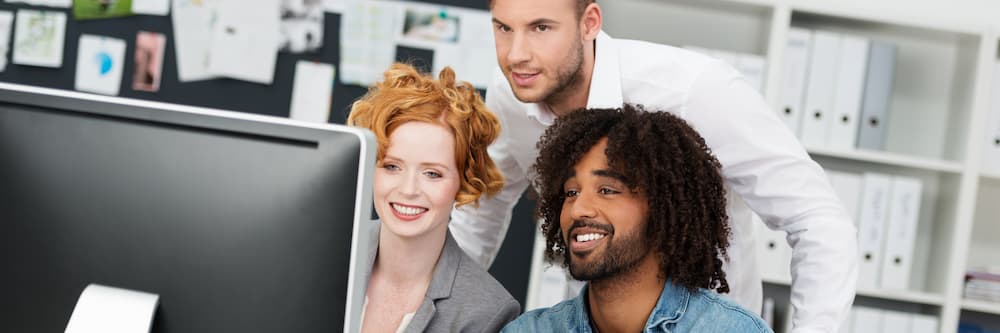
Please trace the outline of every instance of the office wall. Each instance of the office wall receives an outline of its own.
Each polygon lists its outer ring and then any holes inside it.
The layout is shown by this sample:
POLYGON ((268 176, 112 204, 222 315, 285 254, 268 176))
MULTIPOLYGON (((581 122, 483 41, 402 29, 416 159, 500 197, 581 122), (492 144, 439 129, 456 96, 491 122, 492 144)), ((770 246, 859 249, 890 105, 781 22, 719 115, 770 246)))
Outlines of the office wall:
MULTIPOLYGON (((0 73, 0 81, 68 90, 74 90, 78 41, 81 34, 91 34, 123 39, 128 43, 125 56, 126 62, 122 76, 121 97, 197 106, 282 117, 288 117, 296 61, 307 60, 332 64, 339 68, 340 46, 339 40, 341 18, 339 14, 327 13, 325 17, 323 48, 316 54, 299 54, 279 53, 273 83, 266 85, 230 79, 217 79, 183 83, 178 80, 176 55, 171 18, 167 16, 136 16, 105 20, 75 21, 68 9, 54 9, 2 2, 0 10, 13 11, 23 8, 65 11, 68 15, 62 67, 48 68, 18 65, 9 62, 5 70, 0 73), (154 93, 132 90, 131 83, 134 69, 132 63, 137 31, 149 31, 165 34, 167 39, 160 90, 154 93)), ((534 203, 524 199, 515 210, 515 219, 510 228, 505 242, 491 270, 492 274, 523 304, 526 296, 534 234, 534 225, 531 218, 534 203)), ((350 104, 365 93, 366 87, 342 84, 338 81, 334 86, 330 123, 344 123, 348 114, 350 104)), ((487 1, 438 0, 423 2, 487 10, 487 1)), ((420 61, 421 53, 409 53, 400 57, 420 61)))

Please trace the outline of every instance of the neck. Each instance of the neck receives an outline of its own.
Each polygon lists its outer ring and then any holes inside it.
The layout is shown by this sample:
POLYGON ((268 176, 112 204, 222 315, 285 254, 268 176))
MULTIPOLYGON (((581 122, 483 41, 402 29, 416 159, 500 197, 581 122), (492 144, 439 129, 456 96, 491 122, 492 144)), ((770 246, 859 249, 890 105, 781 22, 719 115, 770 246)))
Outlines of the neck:
POLYGON ((430 283, 436 264, 442 253, 445 244, 447 232, 447 224, 443 224, 441 230, 433 230, 422 236, 414 238, 404 238, 392 233, 383 225, 380 230, 378 252, 376 257, 372 275, 381 278, 394 285, 414 285, 427 287, 430 283))
POLYGON ((584 48, 584 58, 576 77, 573 83, 548 98, 544 103, 557 117, 564 116, 575 110, 586 108, 588 101, 589 93, 595 62, 596 39, 584 48))
POLYGON ((590 317, 599 332, 639 332, 643 331, 651 313, 655 307, 663 290, 665 281, 660 276, 659 257, 651 252, 634 268, 611 278, 600 280, 591 281, 588 287, 588 303, 590 317))

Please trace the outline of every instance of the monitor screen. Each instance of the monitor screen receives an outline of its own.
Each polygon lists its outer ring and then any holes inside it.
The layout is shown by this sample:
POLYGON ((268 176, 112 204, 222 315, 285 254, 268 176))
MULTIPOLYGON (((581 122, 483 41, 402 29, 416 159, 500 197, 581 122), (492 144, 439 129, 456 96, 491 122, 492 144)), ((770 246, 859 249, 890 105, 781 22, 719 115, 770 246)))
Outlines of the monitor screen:
POLYGON ((316 332, 355 331, 363 298, 363 269, 352 269, 368 245, 358 241, 360 221, 369 221, 371 208, 371 177, 376 150, 371 133, 344 126, 300 123, 282 119, 0 83, 0 267, 0 332, 63 332, 82 290, 91 283, 158 294, 159 302, 151 332, 316 332))

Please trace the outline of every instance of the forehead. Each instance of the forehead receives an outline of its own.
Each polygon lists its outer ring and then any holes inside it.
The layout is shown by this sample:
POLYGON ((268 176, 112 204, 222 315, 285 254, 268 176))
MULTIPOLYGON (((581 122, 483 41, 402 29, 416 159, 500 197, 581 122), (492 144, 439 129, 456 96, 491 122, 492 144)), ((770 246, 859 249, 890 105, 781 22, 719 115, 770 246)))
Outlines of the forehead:
POLYGON ((541 19, 546 19, 558 22, 575 20, 577 0, 494 0, 491 12, 494 18, 508 24, 535 21, 541 19))
POLYGON ((387 155, 415 163, 434 163, 450 165, 455 165, 454 146, 454 135, 442 125, 416 121, 409 121, 396 128, 389 136, 387 155))

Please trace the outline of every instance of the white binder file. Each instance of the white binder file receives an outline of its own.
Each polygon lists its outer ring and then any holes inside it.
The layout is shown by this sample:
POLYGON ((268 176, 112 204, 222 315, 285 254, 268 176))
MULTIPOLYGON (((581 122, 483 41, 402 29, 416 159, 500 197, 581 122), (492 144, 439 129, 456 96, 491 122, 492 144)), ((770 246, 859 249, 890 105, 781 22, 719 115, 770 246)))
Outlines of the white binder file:
POLYGON ((987 121, 983 145, 982 166, 983 172, 994 174, 1000 174, 1000 61, 994 65, 993 74, 993 80, 990 101, 990 112, 987 121))
POLYGON ((863 177, 863 188, 861 208, 859 219, 858 235, 859 251, 860 256, 859 260, 857 289, 874 289, 879 287, 880 281, 880 268, 884 238, 884 232, 886 227, 891 186, 891 178, 886 175, 871 173, 865 173, 863 177))
POLYGON ((805 112, 802 119, 800 139, 806 147, 825 147, 828 135, 836 87, 837 73, 839 69, 839 61, 842 36, 834 33, 822 31, 816 31, 813 36, 812 43, 812 52, 809 65, 809 76, 805 99, 805 112))
POLYGON ((827 176, 836 194, 843 204, 853 222, 857 226, 860 207, 863 184, 862 176, 859 174, 829 170, 825 170, 827 176))
POLYGON ((853 318, 852 333, 883 333, 881 332, 883 317, 883 311, 878 309, 857 306, 853 308, 853 318))
POLYGON ((759 216, 752 214, 752 219, 751 223, 757 228, 757 253, 762 277, 784 281, 790 281, 791 277, 790 271, 791 249, 786 240, 787 233, 782 230, 772 230, 762 222, 759 216))
POLYGON ((911 319, 912 315, 908 313, 896 311, 883 311, 882 318, 882 328, 878 332, 912 332, 912 321, 911 319))
POLYGON ((858 138, 858 147, 863 149, 882 150, 886 140, 894 79, 896 51, 895 45, 886 42, 872 41, 870 47, 862 110, 862 114, 858 138))
POLYGON ((837 73, 836 85, 832 116, 828 123, 830 126, 827 147, 836 149, 852 150, 856 145, 863 93, 868 59, 869 43, 867 39, 855 36, 844 36, 841 45, 839 61, 839 69, 837 73))
POLYGON ((798 28, 790 28, 788 35, 782 69, 781 92, 782 98, 781 107, 778 111, 780 117, 783 121, 793 132, 797 137, 801 137, 800 128, 803 113, 805 92, 808 74, 812 34, 809 30, 798 28))
POLYGON ((741 73, 751 86, 757 91, 763 93, 766 69, 766 60, 760 56, 752 54, 737 54, 736 64, 737 70, 741 73))
POLYGON ((912 333, 934 333, 938 332, 938 327, 939 325, 937 317, 928 315, 920 314, 911 314, 911 330, 906 331, 912 333))
POLYGON ((908 289, 913 259, 913 254, 918 226, 922 185, 919 179, 898 176, 893 178, 892 183, 889 220, 885 235, 885 251, 882 259, 881 284, 882 289, 908 289))

